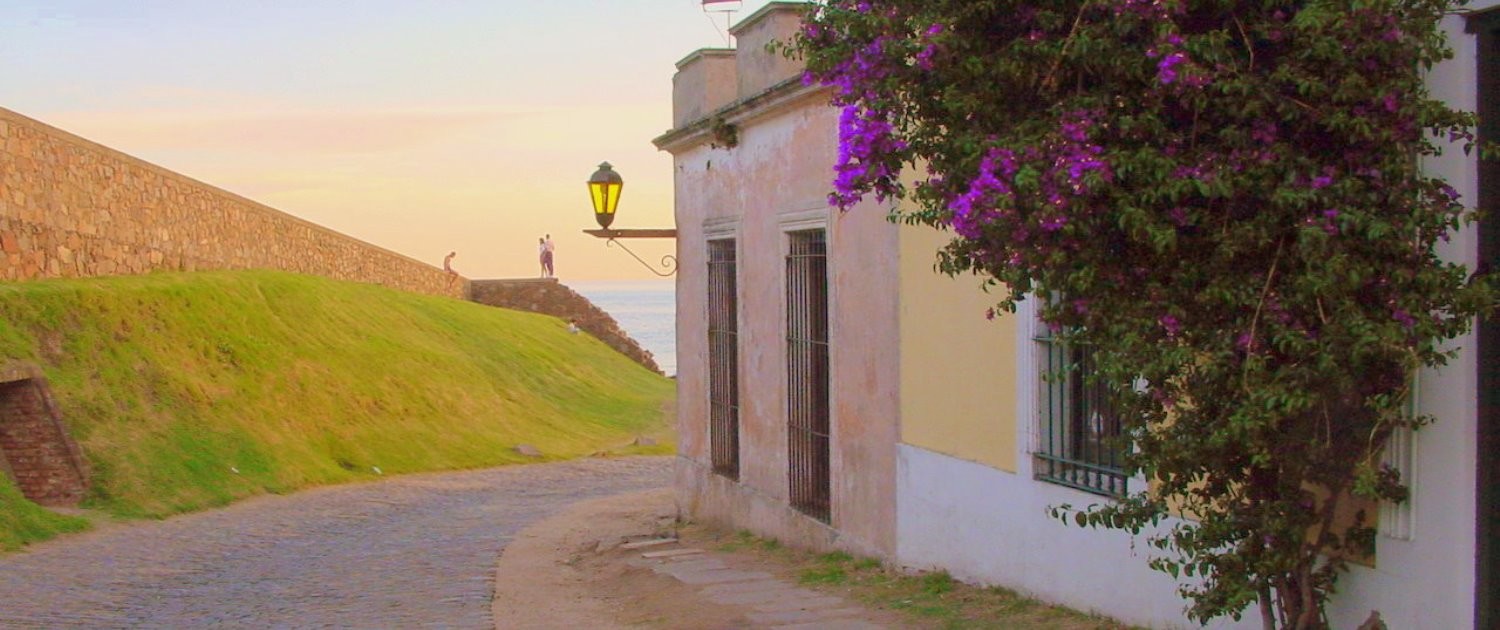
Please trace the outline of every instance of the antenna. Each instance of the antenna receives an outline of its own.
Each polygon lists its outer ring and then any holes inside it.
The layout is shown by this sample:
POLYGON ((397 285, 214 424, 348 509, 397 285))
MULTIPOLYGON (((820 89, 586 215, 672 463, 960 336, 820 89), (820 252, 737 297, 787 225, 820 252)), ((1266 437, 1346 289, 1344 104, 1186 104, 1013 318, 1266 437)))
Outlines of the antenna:
POLYGON ((724 37, 726 47, 733 47, 729 30, 733 14, 740 10, 742 4, 740 0, 701 0, 702 9, 717 31, 719 29, 710 13, 719 13, 724 15, 725 25, 720 34, 724 37))

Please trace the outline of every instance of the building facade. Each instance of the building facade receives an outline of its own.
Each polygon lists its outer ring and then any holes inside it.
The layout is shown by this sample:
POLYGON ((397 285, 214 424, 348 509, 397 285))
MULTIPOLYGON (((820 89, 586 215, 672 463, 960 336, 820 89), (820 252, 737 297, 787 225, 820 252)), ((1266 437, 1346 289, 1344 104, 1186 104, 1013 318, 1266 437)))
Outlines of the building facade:
MULTIPOLYGON (((988 322, 984 311, 994 302, 974 277, 952 279, 934 272, 935 252, 950 237, 933 229, 889 223, 891 207, 869 200, 843 214, 826 204, 837 148, 837 113, 826 89, 802 84, 797 64, 765 49, 765 43, 793 35, 806 4, 774 1, 734 27, 738 50, 701 50, 680 61, 674 83, 674 129, 655 141, 675 158, 678 247, 679 456, 675 473, 679 502, 692 517, 818 549, 843 548, 914 568, 943 569, 966 581, 1003 585, 1041 599, 1151 627, 1188 627, 1175 579, 1149 569, 1146 536, 1066 526, 1048 515, 1048 507, 1097 503, 1144 483, 1113 472, 1118 462, 1100 437, 1113 429, 1087 410, 1093 395, 1081 382, 1052 382, 1041 376, 1061 361, 1086 361, 1088 357, 1050 343, 1031 305, 988 322)), ((1417 410, 1439 421, 1393 446, 1387 461, 1408 473, 1414 499, 1404 506, 1382 508, 1376 558, 1345 575, 1330 610, 1334 627, 1354 627, 1377 610, 1392 628, 1495 627, 1500 583, 1500 471, 1500 423, 1494 398, 1500 389, 1496 327, 1485 323, 1477 333, 1455 341, 1460 351, 1447 367, 1421 374, 1417 410)), ((1500 140, 1500 0, 1479 0, 1444 23, 1457 57, 1431 71, 1433 93, 1463 109, 1484 111, 1488 138, 1500 140)), ((1500 193, 1500 167, 1455 150, 1428 162, 1429 169, 1496 214, 1500 193)), ((1455 235, 1443 254, 1471 267, 1500 253, 1499 221, 1455 235)), ((1261 627, 1256 610, 1239 622, 1224 620, 1215 627, 1261 627)))

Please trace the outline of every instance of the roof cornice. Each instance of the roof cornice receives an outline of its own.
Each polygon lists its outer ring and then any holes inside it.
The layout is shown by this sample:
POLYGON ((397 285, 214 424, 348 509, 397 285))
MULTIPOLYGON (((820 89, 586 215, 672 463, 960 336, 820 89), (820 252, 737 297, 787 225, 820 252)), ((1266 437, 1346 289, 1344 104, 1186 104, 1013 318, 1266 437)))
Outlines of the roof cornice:
POLYGON ((667 132, 651 141, 657 148, 674 154, 711 140, 714 126, 721 121, 726 124, 739 125, 774 114, 810 99, 825 98, 833 91, 831 87, 820 85, 805 85, 800 76, 787 79, 755 95, 729 104, 697 120, 667 132))

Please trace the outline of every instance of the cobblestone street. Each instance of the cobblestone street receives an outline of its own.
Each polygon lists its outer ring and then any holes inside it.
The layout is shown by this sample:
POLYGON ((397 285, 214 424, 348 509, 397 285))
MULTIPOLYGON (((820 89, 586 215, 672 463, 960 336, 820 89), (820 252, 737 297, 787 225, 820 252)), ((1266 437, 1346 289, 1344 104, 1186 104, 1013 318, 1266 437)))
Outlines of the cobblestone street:
POLYGON ((40 545, 29 550, 0 557, 0 628, 115 627, 376 628, 492 628, 491 601, 496 561, 511 535, 577 501, 669 484, 669 458, 599 459, 452 473, 412 475, 375 483, 314 489, 290 495, 256 498, 227 508, 155 522, 131 523, 40 545))

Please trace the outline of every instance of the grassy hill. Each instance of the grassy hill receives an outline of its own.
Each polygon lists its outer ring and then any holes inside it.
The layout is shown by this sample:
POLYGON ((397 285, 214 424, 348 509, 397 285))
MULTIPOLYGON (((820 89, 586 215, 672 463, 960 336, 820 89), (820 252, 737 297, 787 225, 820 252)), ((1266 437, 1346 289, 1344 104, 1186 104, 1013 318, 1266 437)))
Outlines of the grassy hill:
MULTIPOLYGON (((533 444, 550 458, 576 457, 600 450, 622 451, 636 435, 668 436, 664 410, 675 396, 672 382, 637 365, 587 335, 567 333, 566 324, 554 318, 355 284, 274 272, 217 272, 0 284, 0 360, 27 360, 42 365, 68 425, 94 467, 93 490, 85 505, 123 517, 157 517, 223 504, 251 495, 375 477, 382 474, 491 466, 531 460, 514 452, 516 444, 533 444)), ((51 531, 78 527, 77 521, 37 511, 0 474, 0 548, 47 537, 51 531)), ((658 452, 671 451, 665 438, 658 452)))

